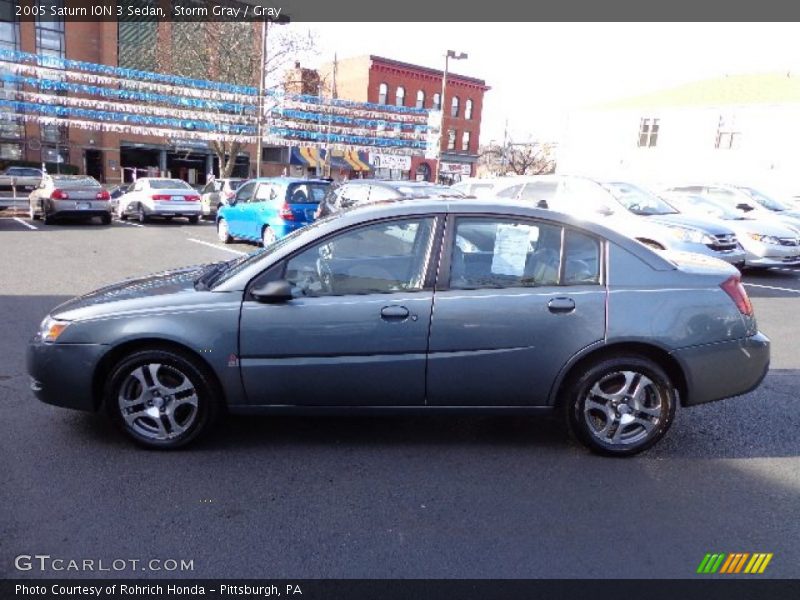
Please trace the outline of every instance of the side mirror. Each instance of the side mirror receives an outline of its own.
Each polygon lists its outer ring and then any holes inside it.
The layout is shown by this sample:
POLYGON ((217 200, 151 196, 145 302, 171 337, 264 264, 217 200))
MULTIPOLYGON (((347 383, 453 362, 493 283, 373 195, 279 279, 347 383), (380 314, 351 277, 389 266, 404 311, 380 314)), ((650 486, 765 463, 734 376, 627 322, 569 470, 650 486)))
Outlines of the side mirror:
POLYGON ((235 206, 237 203, 237 198, 234 196, 227 200, 228 207, 229 206, 235 206))
POLYGON ((748 212, 754 210, 754 207, 746 203, 739 203, 736 208, 745 212, 748 212))
POLYGON ((546 209, 550 208, 549 207, 547 200, 541 199, 536 203, 537 208, 546 209))
POLYGON ((603 216, 610 216, 614 214, 614 213, 613 209, 606 205, 599 207, 596 212, 603 216))
POLYGON ((267 303, 280 303, 289 301, 293 298, 291 284, 285 280, 271 281, 257 288, 251 289, 251 294, 258 302, 267 303))

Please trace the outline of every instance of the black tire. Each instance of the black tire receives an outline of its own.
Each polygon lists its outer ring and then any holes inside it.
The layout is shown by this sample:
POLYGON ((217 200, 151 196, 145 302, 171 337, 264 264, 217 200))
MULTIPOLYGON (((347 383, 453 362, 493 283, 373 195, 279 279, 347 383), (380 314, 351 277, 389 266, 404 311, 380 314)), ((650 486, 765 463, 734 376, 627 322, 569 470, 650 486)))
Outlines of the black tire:
POLYGON ((110 225, 112 220, 111 215, 112 214, 103 214, 105 215, 101 215, 101 223, 104 225, 110 225))
POLYGON ((50 213, 45 202, 42 209, 43 213, 43 220, 44 224, 49 225, 54 224, 55 219, 50 213))
POLYGON ((198 215, 188 216, 188 220, 190 224, 198 224, 199 220, 199 216, 198 215))
MULTIPOLYGON (((103 397, 104 407, 111 420, 129 437, 139 445, 153 449, 168 450, 184 446, 212 428, 219 416, 221 399, 207 368, 195 359, 172 350, 154 350, 139 350, 122 359, 112 371, 106 381, 103 397), (145 399, 151 393, 139 388, 140 395, 135 394, 138 379, 132 374, 137 371, 146 377, 144 371, 151 373, 148 365, 161 365, 156 371, 159 388, 168 390, 174 386, 165 387, 160 384, 178 380, 178 374, 192 386, 194 393, 191 397, 184 395, 174 407, 171 418, 166 412, 169 408, 169 404, 178 398, 178 393, 171 399, 162 393, 158 398, 145 399), (132 395, 143 400, 132 400, 127 406, 133 416, 128 416, 128 421, 123 414, 122 397, 132 395), (141 413, 145 409, 159 414, 160 426, 152 415, 141 413), (163 410, 151 402, 164 400, 165 406, 163 410), (171 423, 179 425, 179 429, 171 429, 171 423), (159 428, 163 433, 152 431, 159 428), (185 425, 185 430, 179 430, 185 425)), ((150 381, 156 383, 150 374, 150 381)))
POLYGON ((139 203, 137 210, 138 221, 142 224, 148 223, 150 221, 150 217, 146 213, 144 207, 139 203))
POLYGON ((565 383, 563 396, 560 400, 570 432, 583 444, 596 453, 608 456, 630 456, 650 448, 662 438, 672 424, 678 399, 677 390, 667 374, 656 362, 642 356, 622 354, 598 360, 582 368, 565 383), (629 394, 638 384, 643 386, 638 394, 629 394), (628 419, 634 419, 626 424, 622 421, 628 419), (629 380, 627 373, 634 374, 629 380))

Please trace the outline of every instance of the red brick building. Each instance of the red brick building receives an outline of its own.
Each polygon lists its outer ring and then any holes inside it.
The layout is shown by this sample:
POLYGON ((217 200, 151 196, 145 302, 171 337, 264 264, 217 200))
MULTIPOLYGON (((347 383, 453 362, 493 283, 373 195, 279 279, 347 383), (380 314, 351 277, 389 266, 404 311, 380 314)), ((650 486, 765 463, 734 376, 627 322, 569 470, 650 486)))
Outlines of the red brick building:
MULTIPOLYGON (((444 120, 441 141, 442 164, 439 173, 445 181, 475 175, 484 93, 490 89, 484 80, 448 72, 444 102, 440 101, 443 71, 372 55, 341 60, 323 65, 320 70, 321 79, 333 83, 335 74, 335 92, 337 97, 356 101, 434 109, 444 106, 444 120)), ((436 167, 436 159, 427 159, 421 154, 412 157, 407 169, 376 168, 375 176, 408 179, 432 180, 436 167)))

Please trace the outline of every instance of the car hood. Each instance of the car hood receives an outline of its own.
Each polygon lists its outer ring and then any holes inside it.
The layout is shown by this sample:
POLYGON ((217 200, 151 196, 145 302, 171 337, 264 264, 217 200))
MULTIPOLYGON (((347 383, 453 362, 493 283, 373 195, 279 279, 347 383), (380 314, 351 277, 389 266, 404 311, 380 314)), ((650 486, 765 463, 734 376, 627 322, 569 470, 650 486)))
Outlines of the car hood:
POLYGON ((721 235, 728 234, 732 232, 731 228, 720 222, 714 219, 691 216, 680 213, 672 214, 654 215, 645 218, 654 222, 668 226, 686 227, 696 229, 714 235, 721 235))
POLYGON ((53 317, 69 320, 78 320, 108 315, 119 312, 128 312, 140 309, 148 309, 154 306, 167 306, 171 303, 169 297, 196 293, 193 282, 208 265, 196 265, 126 280, 99 289, 64 302, 50 312, 53 317))
POLYGON ((740 220, 725 220, 725 224, 735 231, 740 239, 744 233, 754 233, 779 237, 789 237, 793 238, 798 237, 796 232, 786 224, 784 224, 777 220, 757 218, 758 219, 749 219, 745 218, 740 220))

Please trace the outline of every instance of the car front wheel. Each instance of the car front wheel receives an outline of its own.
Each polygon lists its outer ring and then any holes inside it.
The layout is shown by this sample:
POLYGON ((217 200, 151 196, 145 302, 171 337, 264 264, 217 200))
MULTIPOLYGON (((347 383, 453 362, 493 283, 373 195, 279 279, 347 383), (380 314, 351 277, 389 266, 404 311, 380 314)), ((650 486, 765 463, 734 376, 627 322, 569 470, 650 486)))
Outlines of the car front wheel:
POLYGON ((674 418, 678 395, 674 385, 663 369, 650 359, 632 355, 620 355, 594 362, 567 383, 564 405, 567 410, 567 422, 571 431, 580 441, 594 452, 611 456, 630 456, 647 449, 660 440, 668 430, 674 418))
POLYGON ((269 226, 265 226, 262 232, 262 246, 266 247, 270 245, 276 241, 276 236, 273 229, 269 226))
POLYGON ((187 444, 212 426, 218 414, 218 402, 209 376, 194 360, 170 350, 144 350, 133 353, 121 361, 108 378, 104 395, 105 407, 111 418, 129 437, 139 444, 150 448, 171 449, 187 444))

